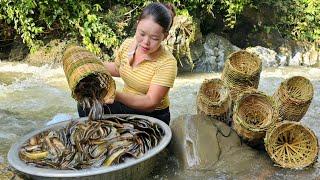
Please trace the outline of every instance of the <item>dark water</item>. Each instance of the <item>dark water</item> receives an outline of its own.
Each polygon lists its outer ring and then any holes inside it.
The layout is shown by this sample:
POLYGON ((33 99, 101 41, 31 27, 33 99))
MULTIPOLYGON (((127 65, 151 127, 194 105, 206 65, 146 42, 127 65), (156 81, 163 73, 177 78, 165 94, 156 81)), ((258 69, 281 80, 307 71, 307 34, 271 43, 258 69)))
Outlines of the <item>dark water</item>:
MULTIPOLYGON (((6 163, 7 152, 12 144, 23 135, 36 129, 44 127, 48 121, 56 117, 72 117, 77 118, 76 103, 71 97, 69 88, 62 68, 53 68, 49 66, 35 67, 19 63, 14 63, 0 62, 0 163, 6 163)), ((155 179, 319 179, 320 175, 320 164, 316 163, 313 167, 306 170, 288 170, 274 167, 272 162, 264 152, 259 152, 253 151, 249 153, 240 155, 244 163, 236 167, 223 163, 217 164, 217 169, 214 171, 202 171, 196 172, 180 171, 177 159, 172 156, 159 161, 158 169, 150 176, 155 179)), ((313 100, 307 113, 301 121, 304 125, 312 129, 319 138, 320 136, 320 73, 320 69, 312 68, 280 68, 278 69, 267 69, 262 72, 259 89, 270 95, 274 93, 277 88, 284 79, 296 75, 300 75, 309 78, 313 83, 315 92, 313 100)), ((174 87, 170 92, 172 120, 173 119, 183 114, 196 114, 196 96, 201 84, 204 79, 216 78, 221 77, 219 73, 189 74, 179 75, 175 83, 174 87)), ((123 86, 121 80, 116 79, 118 90, 123 86)))

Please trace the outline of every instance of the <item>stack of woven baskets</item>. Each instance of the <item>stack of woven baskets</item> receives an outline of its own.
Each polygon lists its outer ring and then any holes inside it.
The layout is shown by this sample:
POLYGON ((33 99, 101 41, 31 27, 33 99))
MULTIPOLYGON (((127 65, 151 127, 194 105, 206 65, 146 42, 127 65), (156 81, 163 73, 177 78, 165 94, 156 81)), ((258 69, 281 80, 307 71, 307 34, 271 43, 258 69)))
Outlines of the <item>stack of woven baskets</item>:
POLYGON ((300 169, 311 165, 316 162, 318 154, 318 139, 312 130, 304 126, 299 122, 307 111, 313 98, 313 86, 309 80, 301 76, 294 76, 282 82, 280 86, 274 94, 273 96, 277 104, 280 118, 280 122, 276 123, 274 127, 268 130, 265 139, 265 147, 272 160, 278 165, 285 168, 300 169))
POLYGON ((313 86, 309 80, 300 76, 294 76, 282 82, 280 86, 273 96, 269 96, 258 90, 262 66, 261 59, 257 56, 244 50, 240 50, 230 55, 225 63, 221 79, 217 79, 205 80, 202 84, 198 93, 197 100, 197 107, 198 113, 202 113, 222 121, 230 125, 247 144, 253 147, 261 147, 263 145, 271 158, 276 164, 282 167, 296 169, 303 168, 311 165, 316 161, 318 153, 318 140, 314 133, 308 128, 298 122, 306 113, 313 97, 313 86))
POLYGON ((232 101, 235 101, 240 94, 248 89, 257 89, 259 84, 260 79, 260 75, 262 68, 262 63, 260 58, 254 54, 248 52, 243 50, 240 50, 230 55, 225 63, 221 78, 225 85, 230 91, 230 94, 232 101))

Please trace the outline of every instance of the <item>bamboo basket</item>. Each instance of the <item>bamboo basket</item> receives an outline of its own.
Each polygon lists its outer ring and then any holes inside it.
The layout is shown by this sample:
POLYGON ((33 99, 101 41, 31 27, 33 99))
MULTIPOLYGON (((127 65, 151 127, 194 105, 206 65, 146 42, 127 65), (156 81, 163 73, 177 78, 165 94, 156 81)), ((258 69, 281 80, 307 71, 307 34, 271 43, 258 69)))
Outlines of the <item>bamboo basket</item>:
POLYGON ((116 86, 114 81, 110 74, 106 69, 103 64, 101 60, 92 53, 85 49, 79 46, 73 45, 69 45, 65 51, 62 58, 63 62, 63 67, 71 92, 72 97, 78 101, 82 101, 84 94, 79 93, 78 88, 79 83, 86 78, 90 78, 90 80, 94 81, 98 81, 98 85, 97 89, 99 89, 96 99, 114 99, 116 86))
POLYGON ((280 87, 277 90, 273 96, 279 106, 279 110, 280 116, 282 120, 296 121, 300 121, 307 111, 313 98, 313 96, 314 92, 312 83, 306 78, 301 76, 295 76, 288 79, 281 83, 280 87))
POLYGON ((226 87, 229 88, 232 101, 236 100, 238 95, 240 95, 244 91, 248 89, 257 89, 259 84, 261 69, 262 71, 262 63, 260 58, 256 55, 248 52, 244 50, 240 50, 231 54, 230 55, 225 63, 221 78, 224 82, 226 87))
POLYGON ((267 131, 265 142, 265 147, 267 152, 272 160, 279 166, 284 168, 297 169, 301 169, 309 166, 316 162, 318 154, 318 140, 316 136, 313 131, 297 122, 289 121, 282 121, 284 122, 277 123, 275 127, 267 131))
POLYGON ((206 115, 211 116, 219 120, 228 124, 229 124, 230 109, 231 105, 231 101, 228 90, 220 79, 205 79, 202 84, 199 91, 197 97, 197 110, 199 114, 202 113, 206 115))
POLYGON ((262 145, 265 134, 268 129, 274 125, 274 123, 278 121, 278 114, 275 102, 272 97, 265 94, 256 90, 249 90, 242 93, 238 98, 235 103, 233 113, 233 128, 242 139, 248 144, 254 146, 262 145))

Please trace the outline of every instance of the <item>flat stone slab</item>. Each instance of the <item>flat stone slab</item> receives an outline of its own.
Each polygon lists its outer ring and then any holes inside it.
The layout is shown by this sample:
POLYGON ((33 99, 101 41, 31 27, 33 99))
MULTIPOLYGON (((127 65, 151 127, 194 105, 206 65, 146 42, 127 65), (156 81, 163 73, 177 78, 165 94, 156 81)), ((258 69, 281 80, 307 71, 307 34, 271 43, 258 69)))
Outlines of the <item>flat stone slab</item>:
POLYGON ((207 116, 200 114, 197 115, 183 115, 172 121, 171 127, 173 135, 170 146, 170 150, 174 153, 179 162, 179 167, 183 170, 195 170, 202 171, 204 170, 208 171, 217 169, 219 166, 219 169, 226 167, 230 170, 235 171, 241 171, 241 167, 244 163, 249 168, 251 163, 260 152, 242 143, 237 133, 224 123, 207 116))

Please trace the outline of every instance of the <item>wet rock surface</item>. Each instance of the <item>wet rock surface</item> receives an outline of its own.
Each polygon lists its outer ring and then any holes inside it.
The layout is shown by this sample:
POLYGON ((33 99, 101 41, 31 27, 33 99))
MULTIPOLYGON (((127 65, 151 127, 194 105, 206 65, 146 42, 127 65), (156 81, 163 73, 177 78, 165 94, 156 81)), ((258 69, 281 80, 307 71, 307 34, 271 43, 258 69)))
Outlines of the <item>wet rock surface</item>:
MULTIPOLYGON (((199 58, 200 59, 194 59, 195 66, 194 69, 195 72, 217 72, 222 71, 223 67, 224 67, 224 63, 230 54, 240 49, 232 44, 226 39, 220 36, 211 33, 211 34, 206 35, 204 44, 202 46, 202 52, 199 58)), ((192 51, 199 51, 199 48, 196 48, 192 51)))
POLYGON ((249 148, 246 145, 242 144, 240 139, 234 131, 228 126, 222 122, 218 121, 217 120, 201 114, 197 115, 183 115, 174 120, 171 126, 172 131, 173 135, 171 146, 171 150, 177 157, 180 163, 180 167, 186 170, 214 170, 216 165, 219 161, 223 161, 224 157, 227 157, 229 152, 231 152, 235 149, 240 149, 244 150, 249 148))
POLYGON ((215 172, 216 169, 224 169, 229 174, 230 172, 237 173, 241 173, 241 171, 246 171, 251 167, 253 160, 257 158, 259 159, 265 155, 265 152, 260 150, 254 149, 244 144, 235 131, 225 124, 211 117, 200 114, 195 115, 183 115, 174 120, 171 126, 173 134, 172 142, 170 147, 180 164, 180 170, 185 172, 192 171, 190 172, 203 171, 210 171, 215 172))

